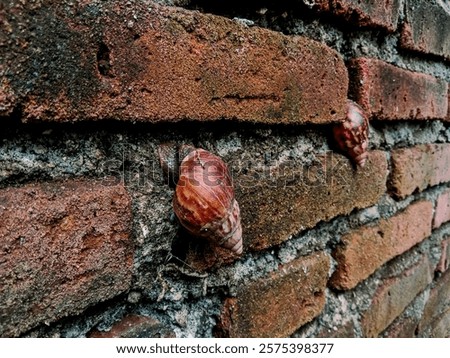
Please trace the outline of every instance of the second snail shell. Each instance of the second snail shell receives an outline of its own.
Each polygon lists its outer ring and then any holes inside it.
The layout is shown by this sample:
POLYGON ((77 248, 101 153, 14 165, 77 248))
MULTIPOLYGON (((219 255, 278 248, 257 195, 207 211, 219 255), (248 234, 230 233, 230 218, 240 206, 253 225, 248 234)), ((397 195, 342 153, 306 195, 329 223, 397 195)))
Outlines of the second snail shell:
POLYGON ((369 133, 369 121, 363 109, 356 103, 350 100, 347 100, 346 107, 346 116, 342 122, 334 126, 333 131, 336 142, 340 149, 347 154, 354 163, 360 167, 364 166, 368 157, 369 133))
POLYGON ((240 219, 240 211, 238 203, 235 198, 230 173, 225 163, 217 156, 203 149, 194 149, 182 160, 179 170, 179 177, 173 201, 174 211, 182 226, 190 233, 195 236, 207 239, 214 244, 228 249, 238 255, 242 254, 243 249, 242 240, 242 229, 240 219))

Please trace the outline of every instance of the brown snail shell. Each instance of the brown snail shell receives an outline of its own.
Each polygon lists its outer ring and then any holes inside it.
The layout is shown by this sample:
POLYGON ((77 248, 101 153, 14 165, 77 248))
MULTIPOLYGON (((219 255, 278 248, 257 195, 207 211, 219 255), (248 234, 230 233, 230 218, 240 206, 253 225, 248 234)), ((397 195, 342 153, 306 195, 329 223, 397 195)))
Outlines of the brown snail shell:
POLYGON ((346 111, 346 118, 341 122, 333 127, 333 132, 335 140, 340 150, 346 153, 355 164, 360 167, 364 167, 368 156, 369 132, 369 122, 367 117, 362 108, 356 103, 350 100, 347 100, 346 111))
POLYGON ((242 229, 240 219, 240 209, 235 197, 230 173, 225 163, 217 156, 203 149, 194 149, 181 161, 179 179, 176 187, 173 202, 174 211, 182 226, 190 233, 195 236, 207 239, 214 244, 228 249, 238 255, 242 254, 242 229))

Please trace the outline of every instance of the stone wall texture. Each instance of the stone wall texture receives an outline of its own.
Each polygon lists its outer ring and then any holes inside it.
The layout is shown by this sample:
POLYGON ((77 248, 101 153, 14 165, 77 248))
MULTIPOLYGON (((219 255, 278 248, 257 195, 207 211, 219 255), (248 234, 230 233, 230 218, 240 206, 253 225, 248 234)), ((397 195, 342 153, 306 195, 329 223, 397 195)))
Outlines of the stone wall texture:
MULTIPOLYGON (((196 0, 67 1, 40 0, 31 2, 7 1, 0 6, 0 315, 0 337, 450 337, 450 69, 450 8, 447 2, 414 0, 370 1, 345 0, 237 3, 196 0), (237 203, 242 230, 243 254, 232 253, 211 233, 218 224, 225 231, 228 221, 215 217, 196 234, 183 227, 172 209, 179 163, 192 147, 202 148, 220 157, 227 168, 237 203), (345 119, 348 98, 359 104, 370 122, 366 165, 358 167, 337 144, 332 130, 345 119)), ((220 200, 199 200, 202 207, 232 210, 215 190, 226 183, 216 169, 199 158, 197 167, 206 192, 220 200)))

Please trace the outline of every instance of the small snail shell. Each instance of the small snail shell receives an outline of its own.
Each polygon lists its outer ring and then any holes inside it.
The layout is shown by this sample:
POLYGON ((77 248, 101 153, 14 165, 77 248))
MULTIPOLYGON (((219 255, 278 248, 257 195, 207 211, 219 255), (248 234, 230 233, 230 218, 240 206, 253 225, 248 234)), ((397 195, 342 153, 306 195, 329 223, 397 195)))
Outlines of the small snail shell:
POLYGON ((369 142, 369 121, 362 108, 357 104, 351 100, 347 100, 346 111, 346 118, 340 123, 333 127, 333 133, 339 149, 348 154, 348 155, 355 164, 361 167, 365 165, 368 155, 367 151, 369 142))
POLYGON ((205 238, 216 245, 226 248, 238 255, 242 254, 242 231, 239 206, 235 198, 230 174, 226 165, 219 157, 203 149, 194 149, 184 158, 180 165, 180 173, 173 201, 174 212, 183 227, 192 235, 205 238))

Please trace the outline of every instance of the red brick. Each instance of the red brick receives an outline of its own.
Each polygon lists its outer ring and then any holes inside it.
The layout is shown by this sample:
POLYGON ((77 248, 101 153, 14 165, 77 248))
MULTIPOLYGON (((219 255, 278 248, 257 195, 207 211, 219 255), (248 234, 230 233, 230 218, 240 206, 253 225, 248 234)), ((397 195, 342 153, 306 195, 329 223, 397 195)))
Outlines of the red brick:
POLYGON ((440 316, 446 311, 450 308, 450 271, 448 271, 438 279, 435 285, 431 291, 427 302, 425 306, 421 321, 419 325, 419 332, 423 332, 440 316))
POLYGON ((392 338, 414 338, 416 335, 416 330, 418 323, 418 318, 412 317, 400 317, 386 329, 383 333, 383 337, 392 338))
MULTIPOLYGON (((376 1, 344 0, 314 0, 314 3, 319 10, 324 11, 331 11, 334 15, 342 17, 353 25, 355 25, 362 27, 381 27, 389 31, 396 31, 400 7, 400 0, 376 1)), ((311 4, 310 0, 307 4, 311 4)))
MULTIPOLYGON (((387 163, 385 152, 372 151, 363 170, 355 169, 348 159, 339 154, 330 153, 318 157, 316 163, 307 167, 299 161, 288 161, 276 168, 255 169, 245 170, 235 163, 229 163, 234 176, 235 193, 240 206, 243 232, 244 251, 261 250, 282 243, 298 232, 313 227, 320 221, 325 221, 342 214, 348 214, 356 208, 364 208, 375 204, 386 191, 387 163)), ((205 243, 199 242, 186 248, 188 264, 201 271, 228 262, 224 252, 219 252, 205 243)))
POLYGON ((448 106, 447 117, 447 121, 450 121, 450 84, 447 84, 449 88, 448 93, 448 106))
POLYGON ((448 84, 449 89, 448 98, 448 108, 447 121, 450 121, 450 84, 448 84))
POLYGON ((442 251, 441 252, 441 256, 436 268, 436 271, 442 273, 448 270, 450 266, 450 238, 446 239, 447 240, 442 241, 441 246, 442 251))
POLYGON ((394 195, 399 198, 403 198, 417 191, 421 191, 431 186, 450 181, 450 144, 426 144, 408 148, 394 150, 391 155, 392 161, 392 171, 389 183, 390 188, 394 195))
POLYGON ((444 223, 450 221, 450 190, 448 190, 438 196, 435 210, 435 214, 433 224, 433 228, 437 228, 439 227, 444 223))
POLYGON ((88 334, 88 338, 166 338, 175 337, 175 333, 166 327, 159 321, 156 319, 149 317, 137 315, 130 315, 125 317, 113 326, 109 331, 105 332, 95 330, 88 334))
POLYGON ((321 253, 300 258, 282 267, 277 271, 268 276, 246 284, 238 288, 236 297, 227 299, 224 306, 216 332, 217 336, 238 337, 287 337, 297 330, 302 325, 310 321, 321 312, 325 304, 325 291, 329 265, 329 259, 325 254, 321 253))
POLYGON ((0 78, 0 116, 6 117, 12 114, 16 104, 17 99, 14 94, 10 87, 6 78, 2 78, 1 80, 0 78))
POLYGON ((448 310, 438 317, 431 325, 431 327, 430 338, 450 338, 450 309, 448 309, 448 310))
POLYGON ((403 48, 416 51, 427 54, 432 54, 445 57, 450 60, 450 13, 438 1, 416 0, 406 0, 406 17, 405 22, 402 28, 401 39, 400 44, 403 48))
POLYGON ((448 108, 447 82, 426 74, 408 71, 379 60, 366 58, 357 58, 349 62, 350 88, 351 97, 363 107, 371 118, 383 120, 413 120, 436 119, 446 119, 448 108))
POLYGON ((131 7, 122 1, 95 2, 85 1, 77 5, 65 0, 57 3, 48 0, 37 3, 11 3, 11 9, 6 9, 7 19, 12 28, 11 39, 7 46, 0 47, 0 57, 4 58, 9 83, 22 109, 23 120, 67 121, 110 119, 155 122, 161 121, 238 119, 244 121, 271 123, 325 123, 339 120, 344 115, 348 84, 347 70, 339 54, 323 44, 303 37, 290 36, 256 27, 250 28, 226 18, 173 7, 167 7, 134 0, 131 7), (39 27, 39 36, 34 36, 35 27, 39 27))
POLYGON ((68 181, 29 185, 19 188, 0 189, 0 282, 0 336, 16 336, 41 323, 48 323, 70 315, 78 314, 93 304, 109 299, 127 290, 130 286, 133 261, 133 249, 129 233, 131 229, 131 205, 129 197, 123 186, 101 181, 72 180, 68 181))
POLYGON ((368 277, 386 262, 403 253, 426 238, 431 234, 431 225, 433 209, 431 201, 420 201, 411 205, 404 211, 388 219, 383 219, 376 225, 365 226, 343 236, 340 243, 333 253, 338 265, 330 281, 331 286, 337 289, 346 290, 353 288, 360 282, 368 277))
POLYGON ((419 293, 425 289, 432 279, 429 261, 425 255, 420 262, 400 276, 395 278, 385 280, 378 289, 369 308, 363 315, 361 322, 364 337, 377 337, 387 326, 393 322, 396 317, 400 315, 409 304, 419 293))
POLYGON ((314 227, 319 221, 327 221, 336 216, 349 213, 356 208, 364 208, 375 204, 386 191, 387 163, 385 153, 380 151, 372 151, 364 170, 356 170, 343 155, 331 153, 325 156, 318 156, 316 164, 306 167, 298 162, 286 163, 270 173, 252 170, 235 178, 236 196, 241 208, 245 245, 248 249, 259 250, 278 244, 286 240, 292 235, 304 229, 314 227))

